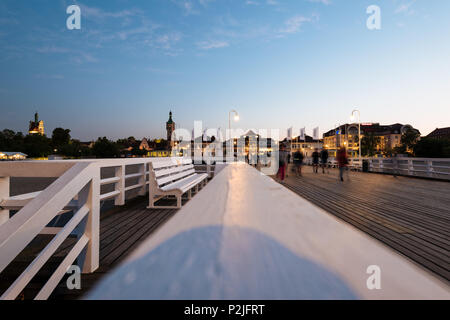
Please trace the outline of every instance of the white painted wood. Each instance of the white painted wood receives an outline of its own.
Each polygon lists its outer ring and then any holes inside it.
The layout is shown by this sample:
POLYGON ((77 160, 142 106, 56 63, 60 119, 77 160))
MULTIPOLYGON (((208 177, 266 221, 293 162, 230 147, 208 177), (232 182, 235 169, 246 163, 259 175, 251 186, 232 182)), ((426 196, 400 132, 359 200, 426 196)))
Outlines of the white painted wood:
POLYGON ((449 287, 385 245, 324 211, 245 164, 230 164, 221 170, 209 184, 174 216, 152 235, 119 267, 99 284, 89 295, 88 299, 278 299, 332 298, 383 299, 450 299, 449 287), (366 272, 370 265, 378 265, 381 269, 381 290, 369 290, 366 285, 369 276, 366 272), (350 290, 351 295, 341 289, 343 285, 350 290))
POLYGON ((446 180, 450 180, 450 159, 444 158, 433 159, 429 158, 408 158, 398 157, 396 158, 371 158, 366 160, 369 161, 369 171, 383 173, 394 173, 411 176, 418 176, 441 179, 446 180))
POLYGON ((79 255, 89 242, 89 238, 87 236, 83 235, 77 242, 76 244, 67 255, 43 287, 35 298, 35 300, 44 300, 48 299, 51 294, 56 287, 64 276, 68 269, 73 263, 74 261, 79 255))
MULTIPOLYGON (((30 203, 32 199, 18 200, 12 199, 12 196, 11 198, 0 202, 0 207, 10 210, 19 210, 21 209, 29 203, 30 203)), ((65 206, 63 211, 71 210, 78 207, 77 202, 76 200, 72 200, 65 206)))
POLYGON ((94 174, 93 170, 96 164, 87 163, 79 163, 73 166, 58 179, 23 208, 7 222, 0 226, 0 273, 26 246, 64 207, 74 196, 81 189, 91 180, 94 174))
POLYGON ((66 225, 51 241, 40 253, 5 292, 0 298, 0 300, 14 300, 22 291, 29 282, 37 273, 70 234, 74 229, 89 212, 89 206, 85 206, 80 209, 66 225))
POLYGON ((40 234, 45 235, 55 235, 59 233, 63 228, 61 227, 45 227, 40 233, 40 234))
MULTIPOLYGON (((145 194, 147 184, 152 185, 146 178, 151 173, 147 169, 147 164, 155 163, 157 167, 178 166, 190 163, 188 159, 177 158, 167 159, 155 159, 141 158, 139 159, 114 159, 63 161, 28 161, 9 163, 0 163, 0 173, 6 177, 0 177, 0 204, 5 206, 1 212, 6 212, 10 209, 21 209, 12 219, 5 219, 4 225, 0 225, 0 272, 16 257, 37 234, 57 234, 52 242, 40 254, 35 260, 8 290, 4 298, 10 298, 18 294, 23 287, 49 258, 56 248, 58 243, 64 240, 70 233, 65 230, 73 227, 75 217, 62 228, 45 227, 55 216, 73 209, 85 210, 87 206, 89 212, 78 224, 74 234, 78 235, 80 245, 87 238, 88 242, 79 250, 72 250, 69 258, 65 263, 78 257, 78 262, 84 273, 94 272, 99 267, 99 208, 101 200, 114 198, 116 204, 123 205, 125 201, 125 191, 141 187, 140 193, 145 194), (9 197, 9 176, 26 177, 60 177, 44 191, 9 197), (111 167, 116 169, 115 177, 100 180, 100 168, 111 167), (115 191, 100 196, 100 185, 115 184, 115 191), (128 165, 140 165, 139 173, 125 176, 125 172, 128 165), (136 177, 140 178, 138 184, 125 188, 125 180, 136 177)), ((39 297, 44 297, 48 296, 61 275, 61 269, 58 269, 39 297)), ((181 197, 177 203, 181 207, 181 197)))
POLYGON ((137 183, 139 184, 132 185, 125 188, 124 190, 127 191, 139 188, 141 188, 145 185, 147 184, 141 183, 137 183))
POLYGON ((115 187, 115 191, 119 191, 118 195, 115 199, 115 205, 122 206, 125 204, 125 165, 122 165, 115 168, 115 175, 119 180, 115 187))
MULTIPOLYGON (((103 201, 104 200, 110 199, 115 197, 119 195, 120 195, 121 191, 119 190, 115 190, 117 191, 108 192, 110 193, 101 194, 99 198, 99 199, 103 201)), ((124 190, 125 192, 125 189, 124 190)))
MULTIPOLYGON (((116 176, 111 178, 102 179, 100 182, 101 185, 106 185, 119 182, 120 181, 120 177, 116 176)), ((118 168, 120 168, 119 166, 118 168)))
POLYGON ((171 167, 167 169, 163 169, 155 171, 155 174, 157 178, 159 178, 163 176, 170 175, 176 173, 194 168, 194 166, 192 163, 191 165, 181 166, 177 166, 171 167))
POLYGON ((92 273, 99 267, 100 235, 100 183, 99 185, 100 177, 100 168, 97 167, 92 174, 92 179, 89 184, 89 187, 82 196, 86 204, 89 208, 89 214, 87 218, 86 226, 83 235, 89 238, 89 242, 83 254, 79 258, 83 273, 92 273))
POLYGON ((5 223, 9 220, 9 216, 10 214, 9 209, 2 208, 1 203, 6 200, 10 197, 10 180, 9 176, 3 177, 0 176, 0 226, 5 223))
MULTIPOLYGON (((181 208, 182 204, 182 195, 193 188, 198 188, 198 185, 207 179, 207 174, 202 175, 196 174, 191 159, 176 159, 177 165, 174 167, 174 160, 167 161, 156 163, 149 163, 149 204, 148 208, 157 208, 161 209, 170 208, 181 208), (175 196, 177 200, 177 206, 160 206, 155 205, 155 202, 165 196, 175 196), (155 170, 154 166, 155 166, 159 169, 155 170)), ((191 197, 190 193, 187 198, 191 197)))
POLYGON ((146 194, 147 190, 146 191, 147 171, 147 163, 142 163, 144 164, 139 165, 139 175, 140 173, 138 185, 142 187, 140 189, 139 191, 139 195, 143 196, 146 194))

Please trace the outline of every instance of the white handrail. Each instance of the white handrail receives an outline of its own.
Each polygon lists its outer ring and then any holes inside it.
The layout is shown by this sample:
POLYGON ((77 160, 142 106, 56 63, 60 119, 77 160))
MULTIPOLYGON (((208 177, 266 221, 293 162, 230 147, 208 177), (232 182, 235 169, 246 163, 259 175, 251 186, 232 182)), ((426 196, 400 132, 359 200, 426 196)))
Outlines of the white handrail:
MULTIPOLYGON (((3 224, 0 220, 0 273, 12 262, 23 249, 39 234, 55 234, 54 238, 38 255, 6 291, 0 296, 0 300, 6 300, 15 299, 57 250, 67 237, 74 233, 78 236, 78 240, 74 246, 34 299, 47 299, 63 277, 70 266, 76 258, 84 274, 94 272, 99 265, 100 200, 114 199, 116 205, 125 205, 125 191, 140 188, 139 194, 146 194, 148 182, 148 164, 168 160, 153 158, 141 158, 137 159, 118 159, 67 161, 36 161, 10 162, 0 163, 0 204, 0 213, 4 219, 3 224), (20 196, 10 197, 10 177, 60 177, 43 191, 20 196), (75 206, 75 212, 71 219, 62 227, 57 228, 47 226, 57 215, 75 206), (100 170, 107 167, 115 167, 115 176, 101 179, 100 170), (100 194, 100 186, 115 184, 114 191, 100 194), (125 174, 127 166, 139 166, 138 173, 125 174), (125 187, 125 181, 135 178, 139 180, 135 184, 125 187), (19 210, 13 217, 9 218, 9 210, 19 210)), ((175 163, 182 158, 171 158, 175 163)))
POLYGON ((369 171, 372 172, 385 173, 410 176, 434 178, 445 180, 450 180, 450 159, 446 158, 419 158, 397 157, 391 158, 370 158, 366 160, 369 162, 369 171))

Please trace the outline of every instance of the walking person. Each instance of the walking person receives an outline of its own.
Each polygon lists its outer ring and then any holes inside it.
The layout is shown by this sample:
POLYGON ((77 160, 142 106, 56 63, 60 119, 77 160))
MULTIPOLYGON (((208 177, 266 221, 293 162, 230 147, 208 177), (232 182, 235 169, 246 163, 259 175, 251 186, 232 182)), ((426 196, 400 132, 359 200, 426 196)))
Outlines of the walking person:
POLYGON ((304 156, 300 149, 298 149, 293 155, 293 163, 295 168, 295 172, 297 177, 302 176, 302 168, 304 157, 304 156))
POLYGON ((329 153, 328 152, 326 149, 322 149, 320 155, 321 161, 321 165, 323 170, 323 174, 325 174, 325 168, 327 168, 327 172, 329 173, 328 164, 329 153))
POLYGON ((316 148, 312 155, 313 163, 313 171, 314 173, 318 173, 319 161, 320 155, 317 148, 316 148))
POLYGON ((287 159, 285 171, 285 178, 287 178, 289 174, 289 165, 291 161, 291 154, 290 152, 286 150, 287 154, 287 159))
POLYGON ((280 146, 279 157, 279 167, 277 175, 277 178, 282 181, 284 181, 288 158, 288 153, 284 144, 281 144, 280 146))
POLYGON ((348 161, 347 152, 345 147, 341 147, 337 152, 336 159, 338 163, 339 171, 339 175, 340 181, 344 181, 343 177, 344 169, 345 171, 348 165, 348 161))

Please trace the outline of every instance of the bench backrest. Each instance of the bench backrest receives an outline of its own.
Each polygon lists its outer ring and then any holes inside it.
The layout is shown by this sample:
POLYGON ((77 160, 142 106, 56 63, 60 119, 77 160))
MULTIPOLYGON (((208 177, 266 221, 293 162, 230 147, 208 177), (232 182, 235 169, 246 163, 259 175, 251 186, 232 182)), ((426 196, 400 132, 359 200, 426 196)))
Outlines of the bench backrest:
POLYGON ((166 159, 158 161, 151 163, 150 168, 150 176, 153 177, 154 182, 156 187, 161 187, 187 177, 195 173, 195 169, 191 159, 184 159, 166 159))

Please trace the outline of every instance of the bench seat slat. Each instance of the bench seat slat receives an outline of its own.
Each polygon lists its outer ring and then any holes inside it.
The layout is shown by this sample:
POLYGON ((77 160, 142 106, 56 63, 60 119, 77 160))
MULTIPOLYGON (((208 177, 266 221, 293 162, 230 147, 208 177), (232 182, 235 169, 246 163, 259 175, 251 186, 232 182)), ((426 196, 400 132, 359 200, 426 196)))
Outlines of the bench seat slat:
POLYGON ((183 166, 178 166, 171 168, 167 169, 163 169, 155 171, 155 176, 158 178, 162 176, 163 176, 190 169, 193 169, 194 167, 192 164, 191 165, 183 166))
POLYGON ((207 178, 207 174, 194 174, 192 175, 187 177, 181 180, 179 180, 169 185, 162 187, 161 189, 165 191, 176 189, 178 189, 184 192, 190 189, 193 184, 195 185, 196 184, 207 178))
POLYGON ((183 171, 177 174, 170 176, 165 177, 158 179, 157 180, 158 185, 161 186, 166 183, 180 179, 195 173, 195 171, 194 169, 190 169, 190 170, 183 171))

